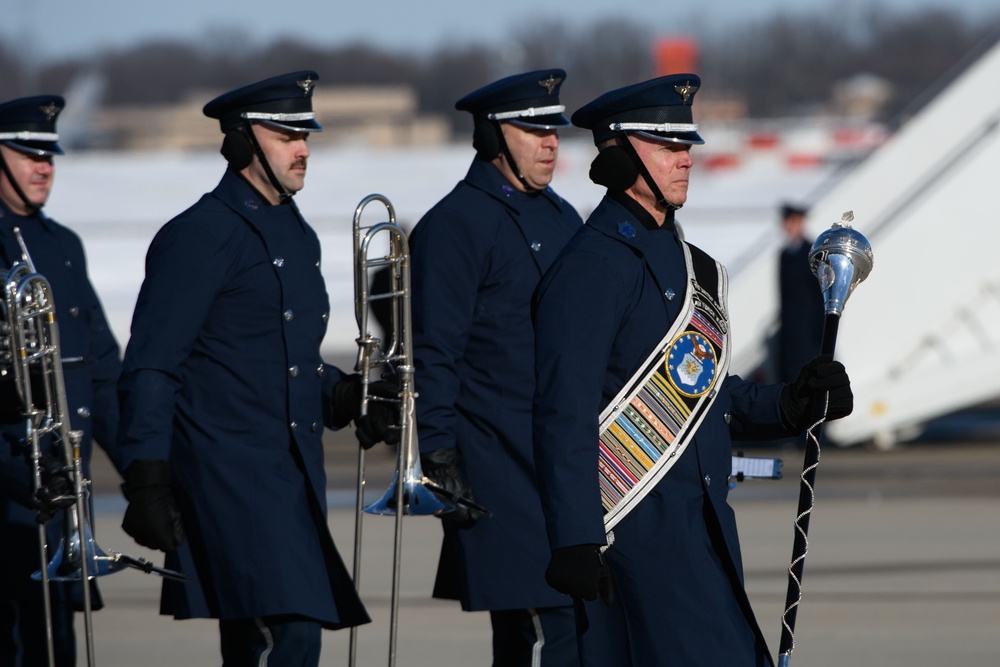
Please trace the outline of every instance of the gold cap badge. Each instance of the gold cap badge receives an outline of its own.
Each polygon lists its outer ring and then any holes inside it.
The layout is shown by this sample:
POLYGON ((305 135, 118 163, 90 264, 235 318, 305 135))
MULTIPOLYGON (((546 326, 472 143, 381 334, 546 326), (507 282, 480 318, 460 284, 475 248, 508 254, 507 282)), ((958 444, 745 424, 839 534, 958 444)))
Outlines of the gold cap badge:
POLYGON ((306 79, 300 80, 296 82, 299 87, 303 89, 304 95, 309 95, 310 91, 316 86, 316 81, 311 79, 311 77, 307 77, 306 79))
POLYGON ((46 116, 46 120, 51 121, 62 109, 62 107, 51 101, 49 103, 43 106, 39 107, 39 110, 46 116))
POLYGON ((546 89, 548 95, 551 95, 555 89, 561 82, 563 78, 558 78, 550 74, 547 78, 538 82, 538 85, 546 89))
POLYGON ((687 105, 691 96, 698 90, 698 86, 692 86, 689 81, 682 85, 674 86, 675 91, 682 97, 682 101, 684 105, 687 105))

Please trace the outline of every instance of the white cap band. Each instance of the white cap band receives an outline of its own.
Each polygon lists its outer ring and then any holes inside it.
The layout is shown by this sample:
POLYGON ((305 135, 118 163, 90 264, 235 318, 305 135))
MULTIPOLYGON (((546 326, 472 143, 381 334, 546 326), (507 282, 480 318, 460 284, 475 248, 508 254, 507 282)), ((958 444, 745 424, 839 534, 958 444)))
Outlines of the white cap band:
POLYGON ((251 120, 260 120, 283 121, 289 122, 309 120, 315 119, 315 112, 287 113, 246 112, 245 112, 241 116, 246 119, 251 120))
POLYGON ((697 132, 699 125, 692 123, 668 123, 660 124, 648 123, 630 122, 628 123, 614 123, 610 124, 609 128, 617 131, 645 131, 668 132, 697 132))
POLYGON ((506 120, 520 118, 550 115, 562 113, 565 109, 565 105, 554 105, 552 106, 534 108, 530 108, 522 110, 493 113, 486 115, 491 120, 506 120))
POLYGON ((16 132, 0 133, 0 140, 44 141, 58 141, 58 134, 54 133, 20 131, 16 132))

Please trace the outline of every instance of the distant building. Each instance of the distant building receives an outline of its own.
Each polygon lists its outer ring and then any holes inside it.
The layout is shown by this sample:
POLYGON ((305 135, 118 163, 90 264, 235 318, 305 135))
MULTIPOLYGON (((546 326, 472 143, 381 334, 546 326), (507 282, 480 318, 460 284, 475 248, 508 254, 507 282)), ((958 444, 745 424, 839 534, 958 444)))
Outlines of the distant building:
POLYGON ((869 73, 859 73, 845 80, 840 81, 834 84, 832 93, 834 114, 840 116, 866 120, 877 117, 885 104, 891 99, 893 92, 893 85, 885 79, 869 73))
MULTIPOLYGON (((443 143, 450 139, 450 127, 446 118, 438 115, 422 115, 418 112, 416 91, 406 86, 323 87, 314 93, 313 106, 325 131, 309 137, 312 144, 357 143, 380 147, 399 145, 430 145, 443 143)), ((216 149, 221 141, 218 123, 202 114, 203 104, 214 97, 220 91, 196 91, 177 104, 158 107, 142 106, 122 106, 100 109, 95 112, 90 130, 102 148, 126 150, 173 149, 216 149)))

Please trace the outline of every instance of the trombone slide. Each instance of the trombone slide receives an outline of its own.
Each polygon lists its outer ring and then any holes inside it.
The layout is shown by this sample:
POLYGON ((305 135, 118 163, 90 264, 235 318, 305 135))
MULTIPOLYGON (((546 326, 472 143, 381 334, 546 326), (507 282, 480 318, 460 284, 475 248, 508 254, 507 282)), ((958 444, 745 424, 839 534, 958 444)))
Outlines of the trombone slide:
MULTIPOLYGON (((368 394, 371 373, 386 371, 395 375, 399 381, 398 406, 400 441, 397 450, 397 462, 392 484, 380 499, 364 507, 364 512, 396 516, 395 527, 389 649, 389 666, 394 667, 396 659, 402 531, 402 516, 407 515, 432 515, 447 511, 453 507, 442 501, 424 483, 426 479, 421 469, 415 427, 415 394, 413 382, 414 367, 412 349, 410 295, 410 256, 406 235, 396 223, 395 211, 390 201, 379 193, 364 198, 356 207, 353 222, 355 310, 358 327, 358 357, 354 368, 362 376, 362 415, 367 414, 368 401, 375 399, 368 394), (368 327, 372 303, 388 299, 390 319, 386 342, 374 337, 368 327), (362 212, 373 201, 385 206, 390 220, 366 226, 362 224, 362 212), (390 276, 388 291, 373 294, 371 270, 386 267, 390 276), (373 242, 385 238, 389 249, 382 257, 374 256, 373 242)), ((364 450, 359 447, 354 562, 353 574, 356 588, 360 588, 360 573, 364 480, 364 450)), ((356 665, 357 628, 352 628, 350 633, 349 666, 356 665)))

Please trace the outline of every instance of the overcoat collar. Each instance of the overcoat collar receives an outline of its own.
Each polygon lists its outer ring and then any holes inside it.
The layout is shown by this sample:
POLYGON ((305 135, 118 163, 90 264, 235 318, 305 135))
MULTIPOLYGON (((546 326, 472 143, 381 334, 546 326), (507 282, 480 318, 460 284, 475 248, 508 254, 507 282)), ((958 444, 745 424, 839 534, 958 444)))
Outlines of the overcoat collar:
POLYGON ((271 206, 242 176, 228 168, 217 187, 213 190, 212 194, 258 230, 267 218, 269 213, 277 207, 290 207, 298 221, 302 224, 301 215, 294 201, 290 200, 271 206))
POLYGON ((19 216, 12 211, 0 200, 0 251, 3 255, 3 267, 9 269, 12 263, 21 259, 20 250, 14 256, 10 256, 6 249, 18 247, 16 239, 12 231, 15 226, 26 224, 39 226, 51 240, 52 244, 57 242, 57 236, 54 222, 47 217, 41 210, 37 208, 30 216, 19 216))
MULTIPOLYGON (((466 176, 465 182, 471 187, 481 191, 502 204, 519 229, 526 246, 530 248, 535 235, 530 227, 531 220, 522 215, 521 204, 527 195, 515 189, 493 164, 480 160, 474 160, 466 176)), ((564 207, 569 206, 548 186, 536 196, 542 197, 551 204, 559 216, 565 213, 564 207)), ((541 276, 554 258, 554 254, 544 259, 538 252, 531 251, 531 256, 541 276)), ((554 253, 555 250, 546 248, 545 252, 554 253)))
POLYGON ((621 194, 608 194, 602 200, 588 220, 587 225, 607 236, 630 247, 640 256, 662 292, 687 290, 687 283, 677 284, 678 271, 686 271, 683 266, 677 266, 678 261, 683 262, 684 256, 671 212, 663 226, 657 226, 651 215, 629 196, 621 194))
MULTIPOLYGON (((472 162, 465 178, 466 183, 502 203, 516 216, 520 214, 519 202, 521 193, 508 181, 492 163, 476 159, 472 162)), ((567 204, 548 186, 538 194, 545 198, 561 213, 567 204)))

